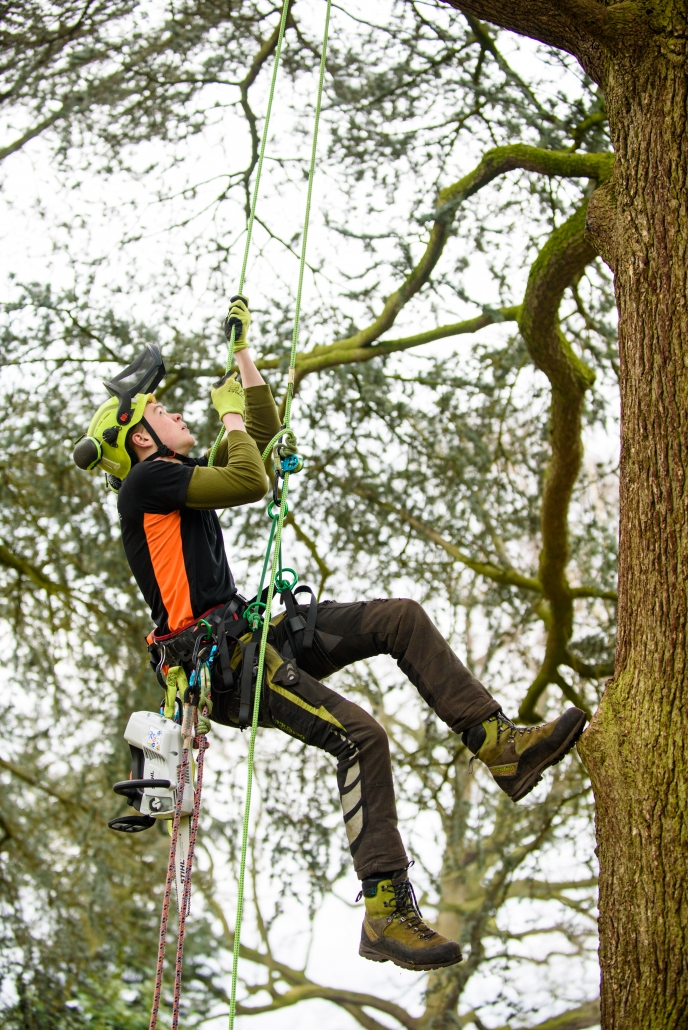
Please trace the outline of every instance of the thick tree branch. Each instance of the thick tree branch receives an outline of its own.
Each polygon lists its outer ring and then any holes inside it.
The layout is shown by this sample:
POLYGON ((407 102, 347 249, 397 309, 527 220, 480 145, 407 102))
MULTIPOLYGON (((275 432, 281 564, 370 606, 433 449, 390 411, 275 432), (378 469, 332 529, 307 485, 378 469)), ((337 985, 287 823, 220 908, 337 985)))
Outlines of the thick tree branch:
POLYGON ((573 654, 567 649, 562 659, 561 663, 576 672, 581 678, 588 679, 603 679, 612 676, 614 672, 614 662, 587 663, 573 654))
MULTIPOLYGON (((585 1003, 560 1015, 531 1026, 526 1030, 586 1030, 600 1022, 600 1008, 599 999, 585 1003)), ((512 1023, 498 1028, 498 1030, 515 1030, 512 1023)))
MULTIPOLYGON (((368 355, 359 353, 371 347, 392 325, 403 308, 429 280, 443 252, 457 208, 468 198, 501 174, 520 168, 547 176, 592 178, 602 182, 612 173, 612 154, 580 154, 567 151, 553 151, 519 144, 491 149, 484 156, 478 166, 456 183, 440 192, 429 239, 421 258, 398 289, 389 295, 379 316, 364 329, 328 345, 317 346, 299 358, 300 377, 322 369, 356 360, 369 360, 368 355)), ((478 318, 400 340, 382 342, 376 349, 375 354, 389 353, 462 332, 473 332, 490 323, 490 319, 481 323, 485 315, 478 318)), ((502 318, 512 317, 505 313, 502 318)))
POLYGON ((54 798, 70 809, 77 808, 89 813, 93 811, 92 807, 75 800, 52 787, 47 783, 42 781, 19 766, 0 757, 0 768, 4 769, 19 779, 54 798))
POLYGON ((480 18, 506 29, 566 51, 576 56, 593 77, 600 72, 600 51, 632 41, 640 43, 649 30, 641 5, 629 0, 608 6, 595 0, 444 0, 444 2, 465 14, 480 18))
MULTIPOLYGON (((486 308, 479 316, 431 329, 411 336, 375 342, 389 329, 404 306, 426 284, 442 254, 457 209, 462 203, 500 175, 518 169, 553 177, 590 178, 603 182, 612 174, 613 155, 606 153, 579 154, 568 151, 555 151, 519 144, 490 149, 474 169, 460 180, 439 193, 437 209, 431 217, 434 222, 424 253, 402 285, 387 298, 382 312, 371 324, 348 337, 315 347, 297 355, 296 385, 307 375, 343 365, 370 361, 377 357, 400 352, 438 340, 479 331, 489 325, 505 321, 517 321, 521 315, 520 305, 491 310, 486 308)), ((186 377, 216 377, 225 370, 217 369, 179 369, 173 374, 179 379, 186 377)), ((258 358, 255 365, 262 370, 276 369, 282 365, 283 358, 258 358)))
MULTIPOLYGON (((361 1016, 366 1015, 359 1011, 364 1007, 372 1008, 391 1016, 408 1030, 417 1030, 420 1021, 413 1017, 399 1005, 373 995, 322 986, 306 979, 306 982, 290 987, 282 993, 271 989, 272 1000, 262 1005, 249 1005, 239 1002, 236 1007, 237 1015, 248 1016, 273 1012, 296 1005, 304 1001, 317 999, 329 1001, 350 1010, 358 1010, 361 1016)), ((216 982, 214 977, 196 971, 193 976, 204 984, 215 996, 229 1004, 229 997, 226 991, 216 982)), ((240 953, 251 952, 245 956, 257 964, 266 965, 267 956, 242 948, 240 953)), ((376 1029, 384 1025, 372 1019, 366 1022, 356 1017, 362 1025, 376 1029)))
MULTIPOLYGON (((373 346, 348 349, 342 348, 342 341, 336 341, 332 344, 319 346, 307 352, 297 353, 297 382, 301 381, 306 375, 347 364, 367 362, 377 357, 404 351, 441 339, 478 332, 489 325, 519 320, 520 307, 516 305, 495 309, 485 309, 479 316, 449 324, 412 336, 383 341, 373 346)), ((224 374, 224 367, 218 366, 211 368, 180 368, 168 376, 163 387, 156 390, 156 395, 162 395, 166 389, 185 378, 217 378, 224 374)), ((280 368, 284 361, 280 358, 256 358, 256 366, 261 371, 280 368)))
POLYGON ((503 586, 513 586, 531 592, 542 594, 542 585, 537 579, 520 574, 516 570, 504 568, 489 562, 482 562, 470 557, 436 531, 409 512, 386 501, 371 489, 360 485, 347 484, 347 489, 358 496, 372 501, 382 509, 390 512, 427 539, 441 548, 454 559, 483 576, 503 586))
POLYGON ((356 1006, 344 1003, 340 1003, 340 1007, 349 1013, 356 1022, 367 1030, 387 1030, 386 1026, 375 1019, 363 1010, 360 1006, 356 1006))
POLYGON ((12 154, 22 149, 25 144, 38 136, 53 125, 67 117, 73 111, 75 107, 79 106, 78 102, 72 102, 66 101, 60 108, 25 132, 10 144, 0 148, 0 162, 12 154))
POLYGON ((611 176, 613 169, 613 153, 580 153, 569 151, 553 151, 524 144, 513 144, 488 150, 477 166, 459 181, 440 192, 436 211, 432 217, 437 218, 447 217, 458 206, 500 175, 517 169, 532 172, 549 177, 578 178, 587 178, 603 182, 611 176))
POLYGON ((573 598, 597 598, 607 600, 614 602, 618 601, 618 595, 617 591, 607 590, 585 585, 571 588, 571 594, 573 598))
POLYGON ((539 721, 535 708, 538 700, 548 683, 562 683, 556 669, 561 664, 568 664, 568 644, 573 630, 573 597, 565 572, 569 556, 568 514, 571 497, 582 459, 581 418, 585 392, 594 383, 594 373, 574 352, 559 327, 558 310, 565 289, 595 256, 595 251, 584 237, 586 208, 586 203, 552 234, 532 266, 518 324, 533 361, 547 376, 552 388, 550 427, 552 455, 543 486, 541 517, 542 546, 539 567, 539 576, 551 613, 547 634, 546 651, 542 669, 529 689, 519 712, 523 721, 539 721))
MULTIPOLYGON (((291 987, 285 993, 278 993, 273 986, 267 988, 273 997, 273 1001, 264 1006, 237 1005, 237 1014, 254 1015, 294 1005, 301 1001, 316 998, 327 1000, 346 1008, 350 1006, 360 1011, 363 1006, 376 1009, 391 1016, 408 1030, 418 1030, 418 1021, 399 1005, 372 995, 324 987, 315 983, 307 977, 303 970, 295 969, 275 960, 273 956, 241 944, 240 949, 241 958, 267 968, 291 987)), ((221 906, 211 893, 203 893, 212 912, 218 919, 223 929, 220 939, 221 946, 231 953, 234 946, 234 935, 228 924, 221 906)), ((193 975, 204 984, 217 997, 229 1003, 229 996, 217 982, 217 978, 196 969, 193 975)), ((360 1021, 365 1027, 370 1024, 360 1021)), ((370 1030, 378 1030, 378 1025, 370 1030)))
POLYGON ((591 877, 584 880, 555 882, 539 881, 532 878, 512 881, 509 885, 506 897, 513 898, 533 898, 545 900, 549 900, 565 891, 572 890, 577 890, 597 887, 598 883, 597 877, 591 877))
POLYGON ((4 544, 0 543, 0 565, 13 569, 29 579, 37 586, 50 595, 72 596, 69 586, 55 582, 26 560, 21 558, 8 549, 4 544))
MULTIPOLYGON (((302 379, 308 374, 344 364, 350 364, 369 361, 376 357, 404 351, 437 340, 476 332, 489 325, 509 321, 517 321, 519 313, 519 306, 511 306, 498 309, 486 310, 480 315, 473 318, 450 324, 408 337, 383 341, 378 344, 348 349, 342 345, 343 341, 336 341, 327 347, 314 349, 297 357, 297 379, 302 379)), ((272 361, 272 367, 276 367, 277 361, 272 361)))

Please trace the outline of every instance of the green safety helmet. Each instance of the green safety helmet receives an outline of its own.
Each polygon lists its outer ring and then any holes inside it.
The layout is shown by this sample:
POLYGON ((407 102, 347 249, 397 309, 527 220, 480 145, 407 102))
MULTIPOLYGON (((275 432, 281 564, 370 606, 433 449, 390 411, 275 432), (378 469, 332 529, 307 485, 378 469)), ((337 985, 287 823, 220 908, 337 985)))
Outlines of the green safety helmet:
POLYGON ((109 485, 117 491, 131 469, 132 460, 126 446, 126 440, 130 430, 137 424, 142 424, 158 446, 158 454, 165 456, 173 453, 161 442, 144 417, 146 405, 155 398, 151 391, 157 387, 166 373, 159 347, 148 343, 145 351, 112 380, 104 382, 105 387, 112 395, 98 410, 90 423, 87 434, 78 441, 73 452, 73 458, 78 467, 85 470, 100 469, 106 473, 109 485))

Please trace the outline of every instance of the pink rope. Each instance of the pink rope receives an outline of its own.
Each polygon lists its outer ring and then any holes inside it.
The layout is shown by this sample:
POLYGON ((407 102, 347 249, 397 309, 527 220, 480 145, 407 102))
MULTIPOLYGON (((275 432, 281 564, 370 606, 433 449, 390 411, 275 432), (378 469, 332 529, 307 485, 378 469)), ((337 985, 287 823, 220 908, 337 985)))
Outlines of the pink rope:
POLYGON ((170 845, 167 873, 160 925, 155 985, 150 1021, 148 1030, 156 1030, 162 985, 170 900, 172 887, 175 877, 175 862, 184 788, 187 771, 189 767, 189 750, 185 749, 180 763, 176 802, 170 845))
MULTIPOLYGON (((206 735, 199 735, 199 751, 197 763, 197 774, 193 809, 191 814, 188 853, 184 874, 184 882, 182 898, 179 908, 179 926, 175 970, 174 993, 171 1030, 177 1030, 178 1026, 182 976, 183 956, 186 922, 186 918, 190 910, 192 869, 194 856, 200 809, 204 761, 204 754, 209 745, 206 735)), ((204 706, 203 715, 207 717, 207 710, 204 706)))
MULTIPOLYGON (((204 765, 204 754, 209 745, 206 735, 202 734, 197 738, 199 751, 193 809, 191 815, 188 852, 185 866, 182 896, 179 900, 179 923, 174 982, 174 991, 171 1030, 178 1030, 186 918, 190 910, 192 870, 199 819, 204 765)), ((184 788, 188 772, 191 738, 187 736, 179 769, 179 778, 171 838, 166 881, 161 917, 155 985, 149 1030, 156 1030, 161 995, 171 892, 175 876, 175 863, 184 788)), ((198 710, 193 705, 193 714, 189 711, 185 712, 183 731, 190 730, 191 720, 197 724, 198 710)), ((203 714, 207 717, 207 709, 204 705, 203 714)))

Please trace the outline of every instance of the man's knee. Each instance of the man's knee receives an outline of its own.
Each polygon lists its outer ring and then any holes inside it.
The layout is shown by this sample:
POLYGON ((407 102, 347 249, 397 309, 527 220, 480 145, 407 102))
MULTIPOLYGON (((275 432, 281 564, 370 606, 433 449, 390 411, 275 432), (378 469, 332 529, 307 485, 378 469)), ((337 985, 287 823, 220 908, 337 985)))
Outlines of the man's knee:
POLYGON ((390 751, 388 736, 383 726, 375 719, 367 713, 363 713, 365 717, 358 736, 358 740, 359 748, 373 751, 379 755, 389 755, 390 751))
POLYGON ((344 701, 343 705, 334 709, 337 717, 345 728, 347 737, 354 745, 357 751, 372 749, 376 751, 389 753, 389 743, 386 731, 378 721, 361 707, 349 701, 344 701))
POLYGON ((373 633, 386 641, 388 653, 398 658, 403 652, 414 634, 427 631, 430 627, 434 630, 434 626, 422 606, 415 600, 408 598, 393 599, 372 601, 367 604, 363 622, 363 632, 373 633))

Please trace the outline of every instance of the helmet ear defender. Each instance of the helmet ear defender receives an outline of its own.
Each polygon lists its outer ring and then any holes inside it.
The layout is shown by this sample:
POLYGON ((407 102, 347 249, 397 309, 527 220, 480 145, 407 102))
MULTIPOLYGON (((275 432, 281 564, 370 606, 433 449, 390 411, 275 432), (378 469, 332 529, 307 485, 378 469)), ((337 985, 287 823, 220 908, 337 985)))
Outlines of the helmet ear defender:
POLYGON ((103 455, 100 442, 95 438, 91 436, 83 436, 77 443, 73 452, 73 460, 78 467, 84 470, 92 470, 101 460, 103 455))

